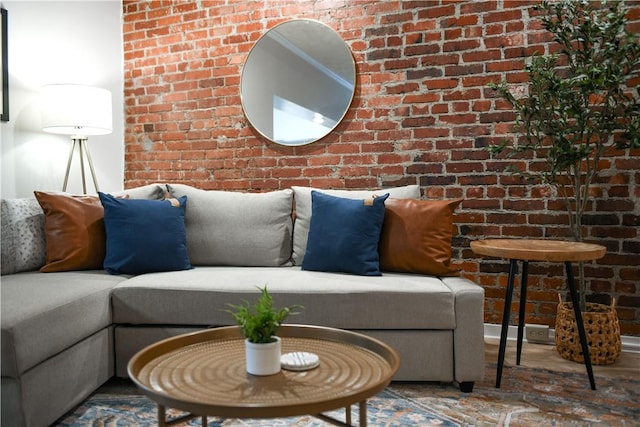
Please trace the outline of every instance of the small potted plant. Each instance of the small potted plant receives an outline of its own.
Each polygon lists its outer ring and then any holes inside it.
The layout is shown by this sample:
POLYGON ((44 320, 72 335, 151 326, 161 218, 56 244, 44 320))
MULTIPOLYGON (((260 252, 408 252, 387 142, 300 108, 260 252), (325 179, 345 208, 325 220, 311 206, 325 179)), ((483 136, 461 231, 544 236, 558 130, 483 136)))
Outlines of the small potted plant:
POLYGON ((273 308, 273 300, 266 287, 258 288, 261 292, 260 298, 252 305, 249 301, 243 300, 241 304, 227 304, 230 308, 229 312, 240 327, 245 340, 246 358, 246 369, 249 374, 258 375, 271 375, 279 372, 281 365, 280 359, 281 355, 281 340, 276 334, 283 321, 290 315, 298 314, 303 307, 298 305, 277 309, 273 308))

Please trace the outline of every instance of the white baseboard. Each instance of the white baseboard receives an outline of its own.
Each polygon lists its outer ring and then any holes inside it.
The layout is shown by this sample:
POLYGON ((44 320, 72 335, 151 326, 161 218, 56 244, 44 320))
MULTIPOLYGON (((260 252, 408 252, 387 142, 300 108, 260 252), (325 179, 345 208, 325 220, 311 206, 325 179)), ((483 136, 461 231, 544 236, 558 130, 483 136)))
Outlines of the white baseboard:
MULTIPOLYGON (((640 337, 621 335, 622 352, 640 353, 640 337)), ((484 323, 484 334, 485 338, 495 339, 499 340, 501 332, 501 325, 497 324, 492 324, 484 323)), ((508 329, 507 336, 507 340, 517 340, 517 325, 510 325, 508 329)), ((554 329, 550 327, 549 334, 549 344, 554 344, 554 329)))

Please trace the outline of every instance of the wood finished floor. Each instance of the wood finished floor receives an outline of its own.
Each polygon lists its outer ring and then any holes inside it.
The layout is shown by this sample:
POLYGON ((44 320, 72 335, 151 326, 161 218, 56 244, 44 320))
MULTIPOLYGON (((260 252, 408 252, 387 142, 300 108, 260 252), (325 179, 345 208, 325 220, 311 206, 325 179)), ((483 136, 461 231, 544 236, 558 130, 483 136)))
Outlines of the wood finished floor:
MULTIPOLYGON (((584 364, 577 363, 563 359, 556 350, 555 345, 536 344, 524 342, 521 359, 521 366, 546 369, 561 372, 571 372, 584 373, 586 379, 586 369, 584 364)), ((593 370, 596 383, 599 376, 614 378, 631 378, 640 379, 640 353, 623 352, 613 365, 593 365, 593 370)), ((496 363, 498 358, 499 340, 485 338, 485 363, 496 363)), ((505 366, 516 366, 516 341, 508 341, 505 356, 505 366)))

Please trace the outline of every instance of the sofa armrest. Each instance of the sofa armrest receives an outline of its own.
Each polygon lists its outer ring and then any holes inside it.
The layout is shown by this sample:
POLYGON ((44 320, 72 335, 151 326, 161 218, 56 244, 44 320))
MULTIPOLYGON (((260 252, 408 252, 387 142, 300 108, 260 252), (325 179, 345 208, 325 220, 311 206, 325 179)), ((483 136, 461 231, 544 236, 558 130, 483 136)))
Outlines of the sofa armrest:
POLYGON ((478 381, 482 380, 484 371, 484 289, 471 281, 460 277, 442 278, 443 283, 450 288, 455 295, 455 304, 456 326, 454 330, 454 365, 455 369, 454 376, 458 383, 478 381))

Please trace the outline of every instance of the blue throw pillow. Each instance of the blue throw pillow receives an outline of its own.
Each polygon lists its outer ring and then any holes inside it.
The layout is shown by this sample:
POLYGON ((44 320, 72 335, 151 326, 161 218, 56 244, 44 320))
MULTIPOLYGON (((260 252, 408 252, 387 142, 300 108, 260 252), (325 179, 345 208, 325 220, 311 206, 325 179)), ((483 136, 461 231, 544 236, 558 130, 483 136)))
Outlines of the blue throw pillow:
POLYGON ((316 191, 312 191, 312 213, 309 230, 307 246, 302 266, 304 270, 342 272, 360 275, 375 276, 380 276, 378 247, 385 211, 384 203, 389 194, 371 199, 351 199, 332 196, 316 191))
POLYGON ((186 195, 178 199, 162 200, 150 200, 118 198, 99 192, 99 196, 104 209, 104 218, 106 234, 106 254, 103 267, 111 274, 130 274, 134 275, 152 272, 183 270, 192 268, 187 254, 186 241, 185 215, 186 195))

